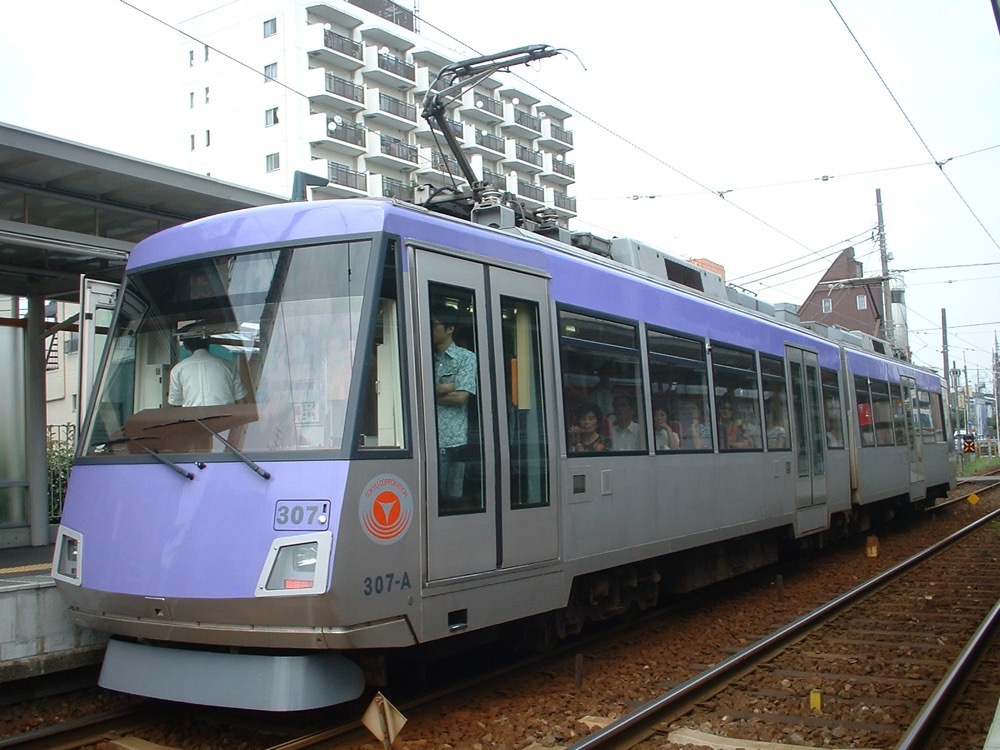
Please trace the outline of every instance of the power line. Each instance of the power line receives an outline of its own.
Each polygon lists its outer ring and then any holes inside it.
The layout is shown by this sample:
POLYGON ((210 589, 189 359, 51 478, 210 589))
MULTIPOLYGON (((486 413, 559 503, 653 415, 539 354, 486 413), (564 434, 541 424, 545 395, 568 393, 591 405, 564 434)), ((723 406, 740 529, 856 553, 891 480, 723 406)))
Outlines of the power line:
POLYGON ((870 57, 840 12, 833 0, 829 0, 830 4, 889 95, 930 157, 939 168, 940 172, 967 209, 996 247, 1000 250, 1000 244, 993 236, 951 179, 944 170, 944 166, 950 159, 942 161, 937 158, 932 151, 870 57))

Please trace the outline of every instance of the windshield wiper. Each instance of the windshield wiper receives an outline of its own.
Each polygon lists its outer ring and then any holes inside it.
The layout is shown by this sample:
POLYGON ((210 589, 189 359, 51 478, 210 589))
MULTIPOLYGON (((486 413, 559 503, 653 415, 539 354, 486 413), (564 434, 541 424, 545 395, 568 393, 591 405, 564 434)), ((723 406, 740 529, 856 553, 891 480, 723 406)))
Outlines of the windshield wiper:
POLYGON ((133 437, 125 436, 121 438, 105 441, 104 445, 114 445, 129 442, 137 445, 155 458, 155 459, 171 468, 181 475, 190 480, 194 479, 195 475, 159 453, 159 452, 142 444, 141 440, 158 439, 154 437, 133 437))
POLYGON ((219 433, 203 422, 203 420, 216 419, 232 417, 234 415, 228 414, 223 415, 214 415, 202 418, 194 418, 180 419, 170 422, 155 425, 144 428, 145 430, 156 429, 180 424, 193 423, 197 424, 217 438, 235 455, 239 458, 258 475, 267 480, 271 478, 271 473, 265 470, 243 453, 219 433))

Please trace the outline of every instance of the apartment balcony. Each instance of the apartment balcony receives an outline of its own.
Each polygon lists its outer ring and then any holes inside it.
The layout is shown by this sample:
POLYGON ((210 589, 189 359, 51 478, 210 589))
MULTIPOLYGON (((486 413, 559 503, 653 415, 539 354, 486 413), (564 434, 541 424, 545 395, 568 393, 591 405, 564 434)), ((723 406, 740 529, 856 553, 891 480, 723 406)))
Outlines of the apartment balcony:
POLYGON ((542 187, 511 173, 507 179, 507 190, 515 194, 526 210, 532 211, 545 206, 545 191, 542 187))
POLYGON ((330 161, 328 165, 328 175, 329 182, 328 186, 314 188, 313 193, 323 198, 339 198, 364 197, 368 195, 368 182, 366 173, 359 172, 339 163, 330 161))
POLYGON ((481 130, 471 125, 466 125, 465 149, 471 153, 483 155, 485 158, 494 160, 506 156, 506 139, 481 130))
MULTIPOLYGON (((432 143, 439 142, 444 143, 443 134, 438 130, 436 122, 433 124, 429 121, 423 118, 419 118, 414 134, 418 140, 432 143), (435 133, 437 137, 437 141, 435 141, 435 133)), ((464 126, 460 121, 446 118, 446 122, 447 126, 452 133, 461 143, 465 138, 465 130, 464 126)))
POLYGON ((356 124, 338 116, 332 117, 324 113, 318 113, 309 116, 306 126, 307 138, 315 149, 351 157, 355 157, 367 154, 367 132, 364 126, 356 124))
POLYGON ((319 19, 325 23, 334 24, 344 28, 353 29, 363 24, 362 19, 358 17, 361 11, 356 11, 352 13, 329 4, 325 2, 305 6, 309 16, 319 19))
POLYGON ((456 181, 460 184, 467 182, 457 159, 434 148, 428 147, 419 148, 419 166, 416 172, 418 182, 428 182, 436 186, 454 185, 456 181))
POLYGON ((505 103, 504 108, 505 119, 500 127, 507 137, 517 137, 533 141, 541 136, 541 118, 535 116, 523 109, 510 103, 505 103))
POLYGON ((367 124, 375 123, 406 132, 416 129, 418 125, 416 107, 379 89, 369 88, 367 92, 369 109, 363 114, 367 124))
POLYGON ((548 182, 563 185, 573 184, 575 181, 575 165, 566 162, 562 154, 543 153, 543 167, 541 177, 548 182))
POLYGON ((422 67, 417 67, 414 91, 415 97, 422 101, 427 92, 431 89, 432 85, 435 91, 441 91, 447 88, 447 83, 442 80, 434 81, 437 77, 438 73, 437 69, 422 67))
POLYGON ((464 117, 469 120, 490 125, 494 125, 504 122, 504 106, 502 102, 480 91, 474 89, 464 93, 459 110, 464 117))
POLYGON ((364 88, 332 73, 322 68, 316 68, 306 71, 304 89, 311 101, 321 104, 336 111, 352 115, 365 109, 365 92, 364 88))
POLYGON ((364 49, 365 67, 362 72, 366 82, 397 91, 407 91, 415 88, 416 76, 416 67, 403 59, 390 53, 381 51, 376 47, 369 46, 364 49))
POLYGON ((512 140, 507 139, 505 157, 501 162, 506 169, 529 174, 542 173, 544 160, 542 152, 528 148, 512 140))
POLYGON ((414 200, 414 194, 413 187, 407 182, 382 174, 371 174, 369 182, 369 194, 373 196, 378 196, 388 198, 392 198, 412 203, 414 200))
POLYGON ((503 189, 505 188, 507 179, 505 175, 490 169, 484 167, 481 171, 481 180, 484 184, 489 185, 503 189))
POLYGON ((418 148, 408 144, 398 139, 383 135, 379 138, 370 138, 366 158, 366 165, 373 165, 405 172, 416 170, 418 166, 418 148))
POLYGON ((577 214, 577 207, 576 198, 568 196, 565 192, 560 191, 550 188, 545 188, 546 203, 550 208, 554 209, 558 216, 563 219, 574 218, 577 214))
POLYGON ((372 24, 362 26, 360 34, 367 44, 379 47, 383 46, 394 50, 407 51, 415 46, 413 41, 409 38, 401 27, 394 27, 390 25, 372 24))
POLYGON ((572 131, 566 130, 561 127, 551 120, 545 119, 541 121, 541 135, 538 141, 538 145, 552 151, 565 152, 573 149, 573 135, 572 131))
POLYGON ((306 27, 304 46, 310 58, 320 61, 326 65, 350 71, 355 71, 364 67, 364 45, 326 28, 318 24, 313 24, 306 27))

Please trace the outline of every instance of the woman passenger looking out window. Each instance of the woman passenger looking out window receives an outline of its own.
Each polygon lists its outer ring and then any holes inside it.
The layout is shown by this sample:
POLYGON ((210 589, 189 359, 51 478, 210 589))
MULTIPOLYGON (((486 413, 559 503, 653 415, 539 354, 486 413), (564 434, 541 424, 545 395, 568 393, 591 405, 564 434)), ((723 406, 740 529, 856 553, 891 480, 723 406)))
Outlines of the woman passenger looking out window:
POLYGON ((611 450, 611 442, 609 438, 598 433, 598 427, 600 420, 600 409, 592 403, 586 403, 579 408, 576 413, 576 424, 569 428, 569 449, 570 453, 595 452, 606 452, 611 450))
POLYGON ((671 425, 666 404, 661 403, 656 405, 653 412, 654 422, 654 432, 655 446, 657 451, 675 450, 680 447, 680 438, 671 425))

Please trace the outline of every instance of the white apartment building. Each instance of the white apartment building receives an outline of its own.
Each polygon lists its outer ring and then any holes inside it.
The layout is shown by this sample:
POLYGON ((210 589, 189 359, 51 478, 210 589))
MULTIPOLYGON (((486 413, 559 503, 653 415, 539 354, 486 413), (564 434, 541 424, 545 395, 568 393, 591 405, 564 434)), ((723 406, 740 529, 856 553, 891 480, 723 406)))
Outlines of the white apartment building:
MULTIPOLYGON (((188 118, 178 167, 274 194, 291 196, 296 170, 329 180, 327 186, 311 188, 313 199, 383 195, 411 201, 425 189, 466 183, 443 138, 420 116, 424 97, 441 68, 459 58, 431 47, 415 30, 411 11, 387 0, 234 0, 178 24, 195 39, 185 43, 183 64, 187 67, 182 107, 188 118)), ((485 79, 448 106, 448 123, 476 173, 483 181, 516 195, 528 212, 545 206, 556 211, 560 225, 576 214, 576 201, 566 192, 575 182, 575 166, 567 158, 573 148, 573 133, 565 127, 570 111, 546 102, 514 77, 497 75, 485 79)))

